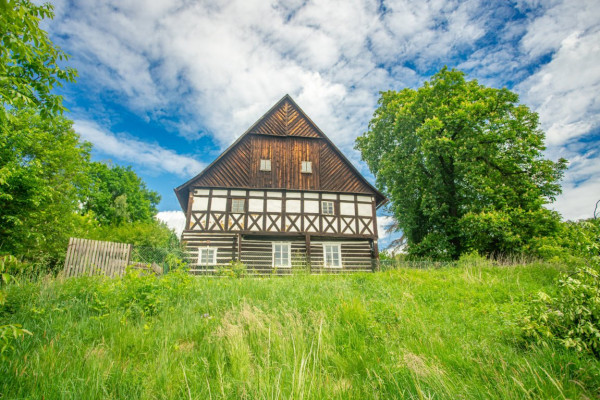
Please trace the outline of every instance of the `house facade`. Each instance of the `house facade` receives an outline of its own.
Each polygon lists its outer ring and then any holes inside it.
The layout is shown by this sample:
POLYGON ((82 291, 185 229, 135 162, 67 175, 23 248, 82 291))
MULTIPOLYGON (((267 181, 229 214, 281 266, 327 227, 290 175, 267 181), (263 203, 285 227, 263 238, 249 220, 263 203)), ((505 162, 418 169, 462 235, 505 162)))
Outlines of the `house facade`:
POLYGON ((190 264, 193 272, 209 272, 234 260, 239 260, 257 272, 286 271, 295 267, 309 267, 313 270, 327 271, 372 270, 378 257, 376 209, 387 200, 368 182, 287 94, 201 173, 177 188, 175 192, 186 215, 186 227, 181 236, 188 250, 190 264))

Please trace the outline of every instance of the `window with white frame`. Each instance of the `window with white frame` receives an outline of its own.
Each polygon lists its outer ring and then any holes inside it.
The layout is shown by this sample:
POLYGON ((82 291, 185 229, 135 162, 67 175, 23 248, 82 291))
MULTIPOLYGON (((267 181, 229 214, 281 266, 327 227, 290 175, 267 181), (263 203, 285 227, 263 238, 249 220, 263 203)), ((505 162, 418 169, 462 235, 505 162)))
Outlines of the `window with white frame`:
POLYGON ((334 215, 334 202, 330 201, 323 201, 321 202, 322 206, 322 214, 327 215, 334 215))
POLYGON ((287 242, 273 242, 273 268, 291 268, 291 244, 287 242))
POLYGON ((244 213, 245 199, 232 199, 231 208, 231 212, 234 213, 244 213))
POLYGON ((260 162, 260 171, 271 171, 271 160, 269 159, 261 159, 260 162))
POLYGON ((341 244, 323 244, 324 267, 329 268, 341 268, 341 244))
POLYGON ((199 248, 198 263, 200 265, 206 266, 211 265, 216 265, 217 263, 217 248, 203 247, 205 248, 199 248))
POLYGON ((301 166, 301 172, 304 173, 312 173, 312 162, 308 161, 302 161, 301 166))

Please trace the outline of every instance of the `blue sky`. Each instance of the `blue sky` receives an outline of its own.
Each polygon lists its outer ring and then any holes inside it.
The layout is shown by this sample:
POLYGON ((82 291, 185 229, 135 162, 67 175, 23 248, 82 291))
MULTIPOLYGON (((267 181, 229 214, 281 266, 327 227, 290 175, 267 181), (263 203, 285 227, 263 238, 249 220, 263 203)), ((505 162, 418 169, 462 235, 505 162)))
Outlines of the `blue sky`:
POLYGON ((600 5, 597 1, 374 1, 364 0, 320 1, 270 1, 247 0, 213 1, 175 0, 153 1, 54 1, 56 19, 43 23, 53 40, 72 56, 68 63, 79 71, 78 82, 61 89, 78 133, 94 145, 93 158, 131 166, 162 198, 159 216, 174 226, 183 219, 172 189, 198 173, 287 92, 363 173, 369 174, 353 147, 354 139, 366 130, 380 91, 418 86, 444 65, 462 70, 485 85, 510 88, 519 94, 521 101, 539 113, 541 124, 547 135, 547 156, 553 160, 564 157, 571 161, 563 183, 563 193, 552 206, 567 219, 590 217, 600 192, 600 5))

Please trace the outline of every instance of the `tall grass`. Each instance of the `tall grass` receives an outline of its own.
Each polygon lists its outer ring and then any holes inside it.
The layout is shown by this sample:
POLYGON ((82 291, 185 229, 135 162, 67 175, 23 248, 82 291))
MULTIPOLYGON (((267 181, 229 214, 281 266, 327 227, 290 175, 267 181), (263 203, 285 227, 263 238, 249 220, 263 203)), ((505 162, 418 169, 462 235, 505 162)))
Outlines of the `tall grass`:
POLYGON ((335 276, 300 275, 281 278, 214 279, 174 273, 162 278, 134 276, 112 280, 95 278, 53 279, 7 287, 7 303, 0 316, 0 324, 9 321, 21 324, 35 335, 21 339, 0 366, 0 398, 91 399, 223 399, 293 399, 568 398, 599 397, 600 362, 560 348, 527 347, 520 341, 517 322, 531 295, 540 290, 550 291, 560 268, 546 264, 495 267, 477 261, 456 267, 425 270, 400 269, 376 273, 335 276))

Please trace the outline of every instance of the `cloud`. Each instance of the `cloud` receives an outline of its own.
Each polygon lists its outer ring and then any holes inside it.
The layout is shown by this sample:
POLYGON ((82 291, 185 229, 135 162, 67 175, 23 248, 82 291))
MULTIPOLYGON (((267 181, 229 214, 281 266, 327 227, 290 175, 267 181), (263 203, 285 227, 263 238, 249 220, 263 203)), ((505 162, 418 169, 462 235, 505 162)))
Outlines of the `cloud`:
POLYGON ((83 139, 90 142, 94 145, 94 149, 104 154, 115 158, 121 161, 138 165, 143 166, 155 171, 172 173, 184 177, 189 177, 195 175, 204 168, 204 165, 191 157, 185 156, 178 154, 172 150, 166 149, 156 144, 147 143, 130 137, 124 134, 116 135, 103 129, 96 123, 92 121, 80 120, 74 120, 74 129, 83 139))
POLYGON ((174 230, 176 234, 180 237, 185 227, 186 218, 184 213, 181 211, 163 211, 158 213, 155 217, 159 220, 165 223, 170 229, 174 230))
POLYGON ((549 208, 556 210, 566 219, 575 220, 592 217, 595 204, 600 198, 600 164, 597 159, 600 158, 600 144, 591 144, 583 142, 577 142, 561 148, 559 152, 562 156, 566 156, 570 161, 568 171, 563 181, 563 194, 558 197, 555 203, 549 206, 549 208))
POLYGON ((387 231, 390 225, 394 222, 394 218, 391 216, 378 216, 377 219, 377 226, 379 238, 379 240, 384 240, 389 236, 394 236, 394 234, 390 235, 387 231))
MULTIPOLYGON (((355 138, 365 130, 377 103, 379 91, 418 86, 442 65, 459 66, 486 85, 509 86, 519 93, 523 102, 540 113, 541 126, 547 133, 549 155, 559 154, 573 160, 586 153, 587 164, 597 162, 598 156, 572 146, 600 128, 600 68, 600 10, 596 0, 564 1, 519 0, 515 3, 447 0, 412 1, 408 0, 336 0, 292 1, 233 0, 225 2, 178 0, 158 0, 144 3, 134 0, 80 1, 56 0, 56 19, 47 25, 52 36, 72 57, 88 92, 77 94, 92 99, 107 99, 191 141, 210 135, 215 147, 225 148, 286 93, 290 94, 325 133, 356 163, 359 155, 352 149, 355 138)), ((78 120, 79 128, 105 153, 152 168, 187 176, 198 173, 200 163, 172 151, 123 134, 115 135, 86 120, 90 113, 78 120)), ((583 210, 583 189, 595 190, 594 175, 586 175, 579 182, 578 161, 566 172, 564 193, 555 205, 565 216, 574 215, 578 199, 583 210)), ((95 120, 107 117, 94 115, 95 120)))
POLYGON ((596 32, 585 33, 581 31, 571 33, 561 41, 560 46, 549 63, 545 65, 519 85, 519 90, 524 93, 524 100, 535 107, 540 115, 541 126, 547 131, 547 141, 550 146, 562 145, 570 140, 583 136, 600 125, 600 102, 597 97, 600 89, 600 28, 596 32))
POLYGON ((179 134, 192 140, 207 132, 223 147, 229 144, 285 93, 291 94, 323 130, 343 148, 350 149, 354 138, 364 130, 377 100, 377 92, 393 85, 391 78, 413 83, 416 74, 409 68, 397 68, 405 62, 415 62, 422 70, 428 70, 433 60, 441 60, 465 48, 470 48, 484 31, 477 18, 478 2, 441 2, 437 0, 420 2, 392 1, 383 5, 369 0, 296 2, 234 0, 225 3, 177 1, 155 1, 141 7, 137 1, 113 1, 99 2, 94 1, 58 2, 56 21, 49 27, 64 48, 75 55, 72 61, 86 79, 95 83, 99 95, 112 95, 115 100, 140 114, 148 115, 172 128, 171 118, 186 120, 185 124, 174 124, 179 134))

